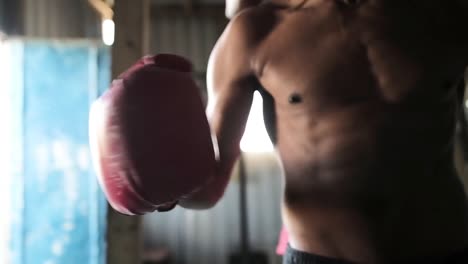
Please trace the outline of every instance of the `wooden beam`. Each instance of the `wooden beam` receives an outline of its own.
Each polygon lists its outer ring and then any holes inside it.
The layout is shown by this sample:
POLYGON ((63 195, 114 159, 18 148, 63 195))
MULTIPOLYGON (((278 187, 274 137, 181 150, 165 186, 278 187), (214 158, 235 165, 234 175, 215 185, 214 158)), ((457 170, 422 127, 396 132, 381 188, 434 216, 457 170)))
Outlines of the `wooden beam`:
POLYGON ((115 0, 114 11, 114 21, 116 26, 115 39, 115 43, 112 50, 112 57, 113 61, 112 66, 112 74, 115 77, 129 67, 143 55, 148 52, 149 44, 150 12, 150 0, 115 0))
MULTIPOLYGON (((140 58, 148 51, 150 15, 150 4, 149 0, 115 0, 114 11, 114 21, 116 26, 115 41, 112 51, 112 76, 114 78, 128 68, 140 58)), ((137 264, 142 262, 142 253, 143 247, 141 233, 141 217, 130 217, 121 215, 117 213, 111 208, 109 208, 107 218, 108 222, 107 229, 107 263, 112 264, 122 264, 135 263, 137 264)))

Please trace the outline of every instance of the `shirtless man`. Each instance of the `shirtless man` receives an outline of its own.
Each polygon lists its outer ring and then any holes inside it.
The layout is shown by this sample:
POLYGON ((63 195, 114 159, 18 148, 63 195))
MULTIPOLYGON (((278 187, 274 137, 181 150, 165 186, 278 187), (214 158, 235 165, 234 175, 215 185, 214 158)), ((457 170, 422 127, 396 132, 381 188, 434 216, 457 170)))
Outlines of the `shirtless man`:
POLYGON ((243 134, 254 91, 259 89, 264 97, 266 125, 275 144, 284 172, 284 192, 282 204, 282 216, 290 236, 290 246, 283 263, 364 263, 368 264, 415 263, 468 263, 468 221, 466 197, 453 165, 454 132, 457 113, 462 110, 463 74, 468 62, 468 36, 464 23, 468 5, 465 0, 320 0, 272 1, 244 10, 234 17, 214 48, 209 64, 208 85, 212 93, 207 111, 212 129, 216 134, 220 150, 219 174, 213 183, 181 204, 189 208, 205 208, 213 205, 221 198, 229 179, 230 172, 240 152, 238 144, 243 134))

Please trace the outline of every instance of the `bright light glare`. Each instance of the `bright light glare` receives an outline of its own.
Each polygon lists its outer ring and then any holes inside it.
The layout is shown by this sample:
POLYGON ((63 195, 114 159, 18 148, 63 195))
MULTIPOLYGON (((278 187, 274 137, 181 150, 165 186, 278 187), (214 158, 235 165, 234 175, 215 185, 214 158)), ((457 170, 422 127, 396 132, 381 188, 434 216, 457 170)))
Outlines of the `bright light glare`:
POLYGON ((109 19, 105 19, 102 23, 102 39, 104 43, 104 44, 109 46, 113 45, 115 37, 115 25, 113 20, 109 19))
POLYGON ((246 129, 240 144, 241 150, 244 152, 270 152, 274 150, 273 145, 270 140, 264 124, 263 113, 263 101, 261 96, 259 92, 255 92, 254 95, 252 107, 249 116, 246 127, 246 129))
POLYGON ((10 101, 11 96, 9 94, 12 88, 11 86, 10 73, 10 62, 11 56, 8 43, 0 40, 0 82, 1 86, 0 93, 0 124, 2 124, 0 128, 0 145, 2 146, 0 149, 0 175, 2 175, 2 184, 0 184, 0 204, 2 204, 2 210, 0 210, 0 263, 10 263, 9 256, 9 237, 10 233, 11 207, 11 195, 10 191, 11 187, 11 175, 12 171, 10 167, 10 151, 11 147, 9 137, 9 124, 11 124, 10 101))

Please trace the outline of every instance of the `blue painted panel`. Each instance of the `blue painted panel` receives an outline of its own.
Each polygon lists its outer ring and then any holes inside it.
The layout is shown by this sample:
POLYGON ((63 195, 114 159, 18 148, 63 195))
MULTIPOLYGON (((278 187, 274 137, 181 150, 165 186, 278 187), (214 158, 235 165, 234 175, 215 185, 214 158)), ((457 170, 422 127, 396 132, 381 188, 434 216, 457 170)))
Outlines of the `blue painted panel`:
POLYGON ((23 48, 23 94, 22 109, 23 175, 17 179, 15 185, 21 190, 22 204, 14 204, 14 208, 21 208, 20 217, 15 223, 12 244, 15 264, 48 264, 65 263, 69 264, 80 263, 100 264, 105 262, 105 222, 107 205, 103 196, 99 189, 92 169, 88 146, 88 112, 90 103, 109 83, 110 58, 108 50, 85 41, 77 42, 46 42, 34 41, 21 44, 23 48))

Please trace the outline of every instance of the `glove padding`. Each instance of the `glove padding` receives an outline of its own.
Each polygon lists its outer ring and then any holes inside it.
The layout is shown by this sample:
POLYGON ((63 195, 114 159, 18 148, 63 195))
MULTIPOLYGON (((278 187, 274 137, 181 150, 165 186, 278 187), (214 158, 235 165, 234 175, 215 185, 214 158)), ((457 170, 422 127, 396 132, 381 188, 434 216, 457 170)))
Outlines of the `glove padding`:
POLYGON ((184 58, 173 55, 162 54, 152 57, 144 57, 112 83, 111 88, 102 95, 92 106, 90 113, 90 143, 93 160, 100 185, 112 207, 118 212, 128 215, 139 215, 155 211, 167 211, 173 209, 179 200, 200 189, 210 181, 215 172, 215 156, 210 130, 198 88, 191 76, 192 65, 184 58))

